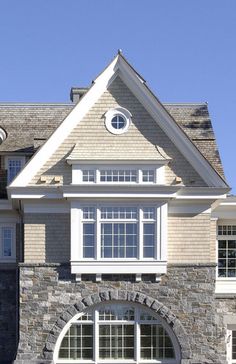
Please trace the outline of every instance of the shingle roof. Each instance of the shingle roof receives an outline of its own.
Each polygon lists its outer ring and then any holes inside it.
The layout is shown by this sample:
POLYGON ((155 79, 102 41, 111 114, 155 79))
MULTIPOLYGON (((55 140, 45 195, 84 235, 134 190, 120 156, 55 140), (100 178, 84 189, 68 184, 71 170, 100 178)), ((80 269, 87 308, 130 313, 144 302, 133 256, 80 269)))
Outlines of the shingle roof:
MULTIPOLYGON (((0 104, 0 125, 7 133, 7 138, 0 146, 0 154, 12 152, 33 153, 52 133, 55 129, 65 118, 75 105, 73 104, 0 104)), ((168 104, 163 105, 189 137, 205 157, 212 165, 220 175, 224 177, 223 169, 209 115, 208 111, 207 104, 168 104)))

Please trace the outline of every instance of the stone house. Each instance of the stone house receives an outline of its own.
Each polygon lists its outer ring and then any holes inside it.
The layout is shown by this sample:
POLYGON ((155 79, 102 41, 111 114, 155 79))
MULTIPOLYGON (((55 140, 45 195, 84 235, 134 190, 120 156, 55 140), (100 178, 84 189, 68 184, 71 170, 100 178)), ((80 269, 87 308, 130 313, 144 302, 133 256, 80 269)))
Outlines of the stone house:
POLYGON ((212 363, 217 364, 236 363, 236 199, 228 194, 230 189, 226 182, 211 122, 206 104, 162 104, 148 87, 145 81, 126 60, 120 52, 92 83, 89 88, 71 88, 71 104, 0 104, 0 157, 1 163, 0 198, 0 363, 33 364, 67 364, 71 363, 104 364, 195 364, 212 363))

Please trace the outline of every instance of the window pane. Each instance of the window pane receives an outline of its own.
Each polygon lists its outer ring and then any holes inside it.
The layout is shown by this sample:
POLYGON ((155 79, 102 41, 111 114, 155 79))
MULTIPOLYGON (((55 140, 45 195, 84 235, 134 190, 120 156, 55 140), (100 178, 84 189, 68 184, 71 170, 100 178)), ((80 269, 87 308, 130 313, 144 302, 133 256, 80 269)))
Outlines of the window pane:
POLYGON ((121 305, 123 306, 112 306, 112 307, 105 305, 107 306, 105 306, 99 310, 99 320, 104 321, 104 320, 108 321, 113 320, 126 320, 130 321, 134 320, 134 308, 132 307, 126 306, 128 307, 121 305))
POLYGON ((221 277, 235 277, 236 275, 236 241, 234 240, 219 240, 218 243, 218 276, 221 277))
POLYGON ((136 182, 137 176, 137 171, 135 170, 101 170, 100 173, 100 181, 103 182, 136 182))
POLYGON ((153 223, 144 223, 143 226, 143 254, 144 258, 154 258, 155 256, 155 224, 153 223))
POLYGON ((16 160, 12 159, 11 161, 9 158, 8 163, 8 183, 10 183, 20 171, 22 167, 22 161, 20 160, 16 160))
POLYGON ((134 359, 134 325, 127 325, 123 324, 121 325, 99 325, 99 355, 100 359, 134 359))
POLYGON ((135 207, 102 207, 101 210, 101 219, 137 219, 137 208, 135 207))
POLYGON ((83 170, 83 182, 95 182, 95 171, 93 170, 83 170))
POLYGON ((95 238, 95 234, 94 230, 95 228, 94 223, 84 223, 83 226, 83 257, 86 258, 94 258, 95 238))
POLYGON ((168 334, 161 325, 153 324, 140 324, 141 336, 141 359, 154 360, 173 359, 175 358, 173 346, 168 334))
POLYGON ((94 207, 83 207, 83 219, 94 219, 95 217, 95 211, 94 207))
POLYGON ((104 258, 137 258, 137 247, 138 243, 137 228, 137 223, 101 223, 101 256, 104 258))
POLYGON ((151 220, 155 219, 155 208, 153 207, 144 207, 143 210, 143 218, 146 219, 153 219, 151 220))
POLYGON ((7 227, 3 227, 2 230, 2 241, 3 257, 11 257, 12 255, 12 251, 13 233, 13 228, 7 227))
POLYGON ((236 331, 232 331, 232 359, 236 359, 236 331))
POLYGON ((72 324, 62 341, 59 353, 59 358, 62 359, 93 359, 93 325, 87 324, 86 325, 82 324, 72 324))
POLYGON ((142 173, 142 181, 145 182, 154 182, 154 170, 143 170, 142 173))

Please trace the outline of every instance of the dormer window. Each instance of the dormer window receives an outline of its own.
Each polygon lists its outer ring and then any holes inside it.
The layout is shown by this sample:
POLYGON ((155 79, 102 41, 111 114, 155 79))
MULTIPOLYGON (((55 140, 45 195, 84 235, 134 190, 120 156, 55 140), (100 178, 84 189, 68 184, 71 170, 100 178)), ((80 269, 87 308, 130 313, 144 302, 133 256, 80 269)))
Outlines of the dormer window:
POLYGON ((7 156, 6 159, 7 178, 8 185, 9 184, 12 182, 12 181, 21 170, 25 164, 25 156, 7 156))
POLYGON ((132 116, 130 112, 126 109, 122 107, 116 107, 118 108, 111 109, 106 112, 105 117, 105 125, 107 129, 110 133, 119 135, 124 133, 127 132, 131 124, 131 118, 132 116))
POLYGON ((164 184, 164 165, 146 165, 138 166, 134 165, 132 166, 120 165, 114 166, 108 165, 104 166, 94 165, 84 167, 82 166, 73 166, 72 171, 72 183, 75 184, 128 184, 136 185, 134 184, 143 184, 147 185, 156 184, 164 184))

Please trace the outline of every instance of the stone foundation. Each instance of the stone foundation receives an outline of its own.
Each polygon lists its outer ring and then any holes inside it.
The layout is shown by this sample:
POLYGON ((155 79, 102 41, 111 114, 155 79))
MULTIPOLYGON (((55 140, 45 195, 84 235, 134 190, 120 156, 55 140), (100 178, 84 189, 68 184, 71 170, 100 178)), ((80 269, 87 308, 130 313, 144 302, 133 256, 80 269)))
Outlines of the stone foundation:
POLYGON ((114 277, 108 277, 99 284, 91 280, 76 282, 74 277, 70 273, 70 267, 66 265, 42 265, 21 265, 20 270, 20 339, 16 363, 21 364, 52 363, 53 350, 58 336, 64 326, 75 314, 98 302, 103 301, 115 300, 136 302, 149 307, 160 314, 171 326, 180 344, 182 352, 182 359, 181 364, 201 364, 205 363, 226 364, 225 341, 225 326, 223 320, 218 318, 225 314, 218 309, 218 317, 216 317, 216 302, 214 292, 215 267, 211 265, 183 266, 169 266, 167 275, 163 276, 160 284, 145 280, 137 283, 126 277, 122 280, 117 281, 114 277))
POLYGON ((17 298, 16 275, 16 269, 7 269, 0 268, 0 364, 8 363, 12 363, 14 359, 16 354, 17 328, 17 298))

